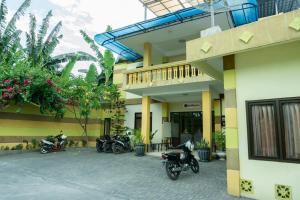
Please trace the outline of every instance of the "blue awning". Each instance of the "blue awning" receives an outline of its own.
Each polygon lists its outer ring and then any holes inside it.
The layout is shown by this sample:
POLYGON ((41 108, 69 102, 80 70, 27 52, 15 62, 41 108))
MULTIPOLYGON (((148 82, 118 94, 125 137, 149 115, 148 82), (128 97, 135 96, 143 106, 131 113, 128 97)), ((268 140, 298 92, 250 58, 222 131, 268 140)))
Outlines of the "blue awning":
MULTIPOLYGON (((101 34, 97 34, 94 39, 100 45, 112 51, 126 59, 133 62, 138 60, 142 58, 142 56, 133 50, 116 40, 123 38, 143 33, 167 26, 173 24, 186 22, 186 21, 198 19, 200 17, 208 17, 209 13, 199 9, 192 7, 190 7, 152 19, 141 22, 121 28, 114 30, 110 32, 106 32, 101 34)), ((238 26, 253 22, 258 20, 257 1, 255 0, 244 0, 244 3, 230 11, 232 19, 234 26, 238 26)), ((234 0, 228 0, 229 4, 234 2, 234 0)))

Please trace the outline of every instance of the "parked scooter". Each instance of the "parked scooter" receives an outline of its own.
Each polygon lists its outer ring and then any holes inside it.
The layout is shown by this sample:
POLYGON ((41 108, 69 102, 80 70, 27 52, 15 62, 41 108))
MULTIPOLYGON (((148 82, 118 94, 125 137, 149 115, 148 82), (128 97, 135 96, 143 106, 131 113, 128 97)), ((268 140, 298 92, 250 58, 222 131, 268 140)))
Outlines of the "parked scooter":
POLYGON ((164 160, 163 163, 165 164, 166 172, 169 178, 173 180, 177 180, 179 176, 182 171, 186 171, 190 169, 195 173, 199 173, 199 164, 192 153, 192 152, 194 148, 194 144, 190 140, 185 143, 174 148, 178 149, 182 149, 184 151, 182 152, 178 152, 162 153, 162 159, 164 160))
POLYGON ((106 135, 102 137, 96 139, 96 148, 99 153, 102 152, 108 153, 112 153, 112 151, 113 153, 112 146, 114 143, 118 136, 117 135, 110 137, 112 136, 106 135))
POLYGON ((112 149, 113 153, 118 154, 126 152, 128 152, 132 151, 131 143, 129 135, 131 135, 127 132, 125 135, 117 136, 116 137, 113 144, 112 145, 112 149))
POLYGON ((60 134, 54 137, 52 136, 47 137, 46 139, 42 139, 40 142, 40 152, 43 154, 49 153, 51 152, 64 151, 67 143, 67 136, 62 133, 62 131, 61 130, 60 134))

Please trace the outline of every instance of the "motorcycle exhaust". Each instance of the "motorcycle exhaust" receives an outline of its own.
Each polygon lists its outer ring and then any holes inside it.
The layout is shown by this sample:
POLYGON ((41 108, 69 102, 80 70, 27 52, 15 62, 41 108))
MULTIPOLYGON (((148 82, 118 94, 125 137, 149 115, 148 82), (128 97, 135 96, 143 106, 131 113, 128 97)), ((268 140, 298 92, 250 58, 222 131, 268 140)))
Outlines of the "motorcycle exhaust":
POLYGON ((183 171, 182 170, 182 168, 180 167, 176 167, 178 168, 173 168, 172 171, 177 172, 183 171))

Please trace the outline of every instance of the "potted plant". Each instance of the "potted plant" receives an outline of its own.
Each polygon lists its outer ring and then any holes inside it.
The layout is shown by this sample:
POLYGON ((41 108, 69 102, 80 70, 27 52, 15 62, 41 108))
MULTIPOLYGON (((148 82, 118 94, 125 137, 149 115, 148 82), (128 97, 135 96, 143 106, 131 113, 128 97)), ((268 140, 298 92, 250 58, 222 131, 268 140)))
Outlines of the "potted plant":
POLYGON ((145 154, 145 144, 143 142, 143 138, 140 130, 138 129, 136 130, 134 130, 134 141, 135 155, 138 156, 144 156, 145 154))
POLYGON ((210 160, 210 151, 209 144, 205 139, 201 139, 198 143, 197 141, 198 155, 201 162, 209 162, 210 160))
POLYGON ((223 132, 217 132, 213 135, 215 135, 216 153, 217 155, 220 159, 221 160, 225 160, 226 156, 225 147, 225 133, 223 132))

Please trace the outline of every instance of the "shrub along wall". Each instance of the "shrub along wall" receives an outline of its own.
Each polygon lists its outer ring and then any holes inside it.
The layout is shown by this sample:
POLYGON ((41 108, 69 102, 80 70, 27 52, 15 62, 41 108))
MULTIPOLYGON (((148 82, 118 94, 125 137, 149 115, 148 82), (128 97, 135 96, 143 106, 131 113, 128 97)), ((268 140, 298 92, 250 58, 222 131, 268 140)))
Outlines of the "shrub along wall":
MULTIPOLYGON (((7 146, 11 147, 21 143, 25 140, 31 142, 32 139, 35 139, 39 142, 43 138, 50 135, 58 135, 62 129, 64 134, 68 136, 68 140, 81 141, 85 138, 82 136, 83 131, 79 124, 75 118, 73 113, 66 111, 65 115, 63 119, 55 119, 53 116, 40 114, 39 107, 30 104, 26 104, 20 113, 16 113, 16 106, 10 106, 4 110, 0 111, 0 147, 3 146, 3 147, 7 146)), ((95 146, 95 142, 96 138, 103 134, 103 120, 104 116, 102 111, 93 111, 88 126, 88 134, 89 146, 95 146)))

